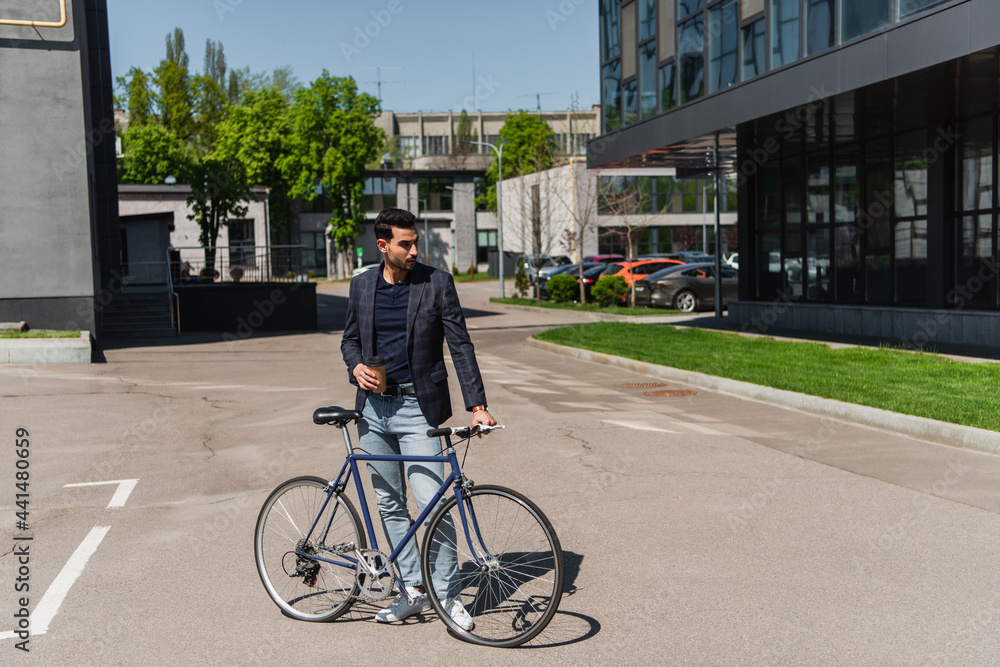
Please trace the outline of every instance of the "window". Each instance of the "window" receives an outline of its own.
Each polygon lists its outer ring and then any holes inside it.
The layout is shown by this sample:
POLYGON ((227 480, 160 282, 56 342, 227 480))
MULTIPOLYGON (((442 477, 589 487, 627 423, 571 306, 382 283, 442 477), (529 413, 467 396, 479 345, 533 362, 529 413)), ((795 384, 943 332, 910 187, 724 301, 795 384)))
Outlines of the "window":
POLYGON ((453 211, 451 186, 455 183, 453 178, 439 177, 432 178, 418 178, 418 199, 424 202, 426 206, 421 205, 421 210, 440 211, 453 211))
POLYGON ((488 262, 489 255, 489 251, 497 249, 497 230, 477 230, 477 245, 476 254, 478 263, 484 263, 488 262))
POLYGON ((704 58, 704 22, 702 17, 698 17, 679 26, 679 36, 680 90, 680 103, 683 104, 700 97, 704 94, 705 85, 704 58))
POLYGON ((450 136, 423 136, 423 155, 442 155, 450 153, 450 136))
POLYGON ((623 85, 623 125, 628 125, 637 121, 638 117, 637 99, 638 95, 637 90, 637 82, 635 78, 623 85))
POLYGON ((675 63, 672 62, 660 68, 660 110, 665 111, 674 107, 677 103, 676 76, 676 70, 675 63))
POLYGON ((737 4, 735 0, 731 0, 709 9, 709 65, 710 71, 709 92, 715 92, 734 85, 737 80, 738 27, 737 4))
POLYGON ((230 266, 253 267, 255 263, 254 247, 255 243, 254 219, 230 219, 228 225, 229 251, 230 255, 229 260, 230 266))
POLYGON ((766 72, 765 47, 765 21, 761 19, 743 28, 742 52, 742 65, 741 80, 747 80, 766 72))
POLYGON ((601 31, 603 38, 603 56, 602 60, 607 60, 619 57, 621 52, 620 45, 620 30, 618 0, 601 0, 600 9, 601 19, 601 31))
MULTIPOLYGON (((834 22, 833 18, 834 6, 834 0, 807 0, 807 9, 806 38, 807 55, 812 55, 835 45, 834 22)), ((864 0, 868 2, 872 0, 864 0)))
POLYGON ((399 136, 397 140, 401 155, 406 158, 412 158, 419 155, 419 144, 417 136, 399 136))
POLYGON ((488 190, 488 185, 486 179, 483 177, 474 177, 473 181, 474 185, 474 192, 476 200, 476 211, 483 211, 487 210, 486 198, 488 190))
POLYGON ((656 43, 654 39, 640 47, 640 84, 641 88, 640 101, 640 118, 644 119, 655 115, 657 111, 657 96, 656 43))
POLYGON ((366 179, 363 191, 363 206, 366 211, 379 211, 385 208, 397 207, 396 178, 393 176, 374 176, 366 179))
POLYGON ((948 0, 901 0, 898 4, 898 18, 903 19, 923 11, 932 7, 946 2, 948 0))
POLYGON ((640 26, 639 41, 643 41, 656 36, 656 8, 657 0, 638 0, 639 8, 639 22, 640 26))
POLYGON ((604 66, 602 81, 602 107, 604 119, 604 131, 608 132, 620 129, 622 125, 621 104, 621 87, 620 62, 616 61, 604 66))
POLYGON ((771 0, 771 29, 772 39, 771 66, 777 68, 790 63, 798 59, 799 49, 799 0, 771 0))
MULTIPOLYGON (((865 34, 875 31, 888 25, 889 15, 889 0, 842 0, 841 11, 841 41, 845 42, 865 34)), ((903 0, 902 4, 907 4, 908 0, 903 0)))
POLYGON ((325 238, 323 232, 300 232, 300 244, 306 246, 302 250, 301 263, 304 268, 313 270, 320 275, 325 275, 327 270, 326 261, 325 238))
POLYGON ((704 0, 678 0, 678 18, 685 18, 690 14, 702 8, 704 4, 704 0))

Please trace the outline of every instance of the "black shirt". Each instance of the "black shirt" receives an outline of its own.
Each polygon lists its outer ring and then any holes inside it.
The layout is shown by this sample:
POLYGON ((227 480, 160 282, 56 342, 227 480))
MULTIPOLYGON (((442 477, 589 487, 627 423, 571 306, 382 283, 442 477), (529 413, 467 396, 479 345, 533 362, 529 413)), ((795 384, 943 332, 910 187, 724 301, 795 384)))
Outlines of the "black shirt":
POLYGON ((375 296, 374 312, 375 354, 384 358, 386 362, 387 385, 412 383, 406 348, 406 330, 410 285, 408 278, 391 285, 385 280, 381 269, 377 269, 378 275, 375 296))

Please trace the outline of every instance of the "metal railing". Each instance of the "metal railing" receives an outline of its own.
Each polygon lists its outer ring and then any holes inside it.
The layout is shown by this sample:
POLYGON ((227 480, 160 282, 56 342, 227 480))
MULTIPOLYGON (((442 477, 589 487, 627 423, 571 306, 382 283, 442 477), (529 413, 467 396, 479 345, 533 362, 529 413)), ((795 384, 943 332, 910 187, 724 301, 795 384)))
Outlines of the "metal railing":
POLYGON ((229 283, 252 282, 306 282, 309 278, 309 272, 315 268, 311 264, 315 251, 304 245, 258 246, 232 246, 208 247, 215 250, 214 262, 211 267, 206 265, 205 248, 200 246, 184 247, 173 247, 168 249, 168 271, 170 275, 171 285, 181 285, 225 282, 229 283))

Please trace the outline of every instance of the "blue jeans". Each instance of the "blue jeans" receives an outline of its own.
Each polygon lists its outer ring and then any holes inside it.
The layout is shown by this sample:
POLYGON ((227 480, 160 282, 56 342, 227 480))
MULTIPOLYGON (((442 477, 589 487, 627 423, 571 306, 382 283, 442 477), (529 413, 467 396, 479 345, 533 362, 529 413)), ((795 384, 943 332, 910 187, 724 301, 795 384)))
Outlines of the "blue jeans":
MULTIPOLYGON (((441 440, 425 435, 430 426, 422 414, 415 396, 386 396, 371 394, 367 400, 358 427, 361 450, 368 455, 385 455, 433 456, 441 453, 441 440)), ((390 552, 402 541, 411 524, 406 497, 406 483, 408 479, 418 506, 418 514, 432 499, 444 480, 444 463, 377 461, 367 463, 390 552)), ((447 597, 449 585, 457 571, 457 559, 454 549, 437 549, 432 583, 440 597, 447 597)), ((423 584, 415 536, 401 551, 396 562, 402 582, 409 587, 423 584)), ((454 525, 449 519, 442 527, 449 533, 447 544, 454 544, 454 525)))

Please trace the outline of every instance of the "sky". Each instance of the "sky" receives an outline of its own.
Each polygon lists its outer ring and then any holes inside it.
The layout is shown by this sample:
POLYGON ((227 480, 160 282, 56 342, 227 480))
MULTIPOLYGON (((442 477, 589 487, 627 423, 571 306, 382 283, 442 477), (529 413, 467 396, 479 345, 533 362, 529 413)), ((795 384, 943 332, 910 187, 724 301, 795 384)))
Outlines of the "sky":
POLYGON ((150 73, 165 56, 165 37, 176 27, 182 28, 191 71, 202 71, 207 38, 222 44, 228 67, 263 72, 289 64, 299 82, 307 85, 325 69, 335 76, 353 76, 361 90, 377 96, 380 78, 382 109, 396 112, 536 109, 539 101, 543 110, 588 109, 599 101, 597 0, 504 0, 496 3, 477 0, 292 0, 284 3, 271 0, 107 0, 113 76, 122 76, 134 65, 150 73))

